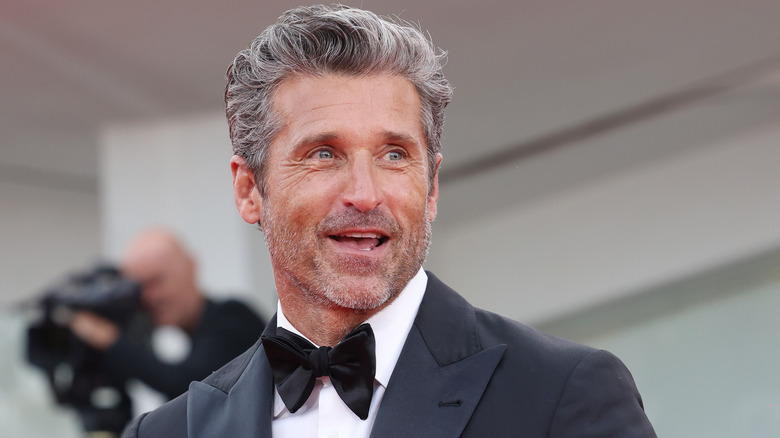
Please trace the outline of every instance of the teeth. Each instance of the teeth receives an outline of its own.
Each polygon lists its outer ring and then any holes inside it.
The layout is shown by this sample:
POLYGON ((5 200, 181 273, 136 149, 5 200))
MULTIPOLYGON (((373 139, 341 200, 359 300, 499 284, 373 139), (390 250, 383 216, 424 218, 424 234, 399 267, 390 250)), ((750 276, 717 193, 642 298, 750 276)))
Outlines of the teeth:
POLYGON ((370 232, 346 232, 342 234, 332 235, 331 237, 338 241, 342 244, 355 250, 364 251, 371 251, 378 246, 381 245, 386 238, 383 234, 370 232))

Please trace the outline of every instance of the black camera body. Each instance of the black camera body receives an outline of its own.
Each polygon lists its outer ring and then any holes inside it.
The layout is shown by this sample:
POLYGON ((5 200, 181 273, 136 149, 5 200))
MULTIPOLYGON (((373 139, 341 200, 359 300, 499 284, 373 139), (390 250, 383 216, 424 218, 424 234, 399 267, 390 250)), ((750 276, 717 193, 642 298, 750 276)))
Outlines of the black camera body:
POLYGON ((103 353, 89 346, 73 334, 66 323, 73 311, 86 310, 107 318, 119 326, 126 333, 148 333, 151 327, 145 314, 141 310, 140 300, 141 290, 140 285, 123 277, 115 267, 108 265, 100 265, 86 272, 74 275, 64 282, 48 290, 36 305, 42 313, 38 320, 27 328, 27 359, 29 363, 43 370, 47 376, 56 401, 60 404, 74 408, 80 415, 85 431, 103 431, 119 433, 132 418, 132 404, 125 387, 125 381, 109 371, 104 364, 103 353))

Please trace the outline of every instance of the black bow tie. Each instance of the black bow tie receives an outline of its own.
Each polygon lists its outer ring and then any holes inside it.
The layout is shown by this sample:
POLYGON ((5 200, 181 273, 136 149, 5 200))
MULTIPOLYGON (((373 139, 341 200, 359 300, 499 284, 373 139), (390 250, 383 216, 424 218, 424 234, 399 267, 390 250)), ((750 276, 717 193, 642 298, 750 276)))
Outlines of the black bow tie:
POLYGON ((312 391, 317 377, 328 376, 340 397, 351 410, 363 420, 367 418, 372 397, 375 372, 375 339, 370 325, 364 323, 344 337, 341 342, 334 347, 316 347, 304 338, 282 328, 277 328, 277 335, 262 336, 263 347, 270 363, 278 392, 290 412, 294 413, 305 403, 312 391))

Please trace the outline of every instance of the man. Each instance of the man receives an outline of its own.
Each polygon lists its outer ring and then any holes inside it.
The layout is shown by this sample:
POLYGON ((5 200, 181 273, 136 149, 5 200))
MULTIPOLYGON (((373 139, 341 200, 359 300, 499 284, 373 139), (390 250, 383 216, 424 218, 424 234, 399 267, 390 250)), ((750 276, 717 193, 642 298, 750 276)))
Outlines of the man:
POLYGON ((206 298, 197 285, 196 262, 172 233, 163 229, 150 229, 140 233, 130 243, 121 263, 122 275, 139 283, 142 289, 141 296, 142 305, 149 314, 155 326, 174 326, 184 331, 191 340, 189 352, 179 363, 168 363, 161 360, 146 346, 136 344, 112 322, 91 312, 83 311, 75 313, 70 325, 74 334, 93 347, 103 352, 104 365, 114 374, 121 378, 137 378, 171 399, 186 391, 191 381, 202 379, 246 350, 257 340, 265 323, 244 304, 234 300, 218 302, 206 298))
POLYGON ((227 113, 235 155, 231 161, 236 205, 244 221, 261 225, 270 253, 279 299, 276 317, 269 323, 260 342, 236 360, 166 406, 136 420, 128 431, 128 437, 455 437, 655 437, 630 374, 618 359, 610 354, 549 336, 494 314, 475 309, 433 275, 422 270, 430 239, 430 223, 436 215, 443 111, 451 97, 451 88, 442 74, 440 54, 417 29, 353 8, 315 6, 290 10, 240 53, 228 70, 226 94, 227 113))

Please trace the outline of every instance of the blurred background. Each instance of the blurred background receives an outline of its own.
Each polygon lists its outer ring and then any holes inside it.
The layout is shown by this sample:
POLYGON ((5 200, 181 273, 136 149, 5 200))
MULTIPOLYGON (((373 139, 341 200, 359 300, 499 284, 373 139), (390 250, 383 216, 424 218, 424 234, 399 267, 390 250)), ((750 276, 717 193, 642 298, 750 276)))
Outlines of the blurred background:
MULTIPOLYGON (((450 56, 444 71, 456 89, 445 125, 439 211, 427 267, 475 304, 557 334, 613 351, 628 364, 643 395, 649 416, 660 437, 766 437, 780 434, 780 195, 780 2, 769 0, 541 1, 455 1, 364 0, 346 3, 419 23, 450 56)), ((234 0, 38 1, 4 0, 0 5, 0 345, 0 434, 5 437, 75 437, 81 435, 73 413, 54 404, 42 374, 24 362, 24 335, 29 319, 21 304, 37 298, 52 283, 99 260, 116 260, 132 234, 151 224, 175 228, 198 256, 201 280, 209 293, 237 295, 262 312, 273 312, 276 298, 262 235, 240 219, 233 205, 228 163, 231 153, 222 101, 225 69, 237 52, 295 2, 234 0)))

